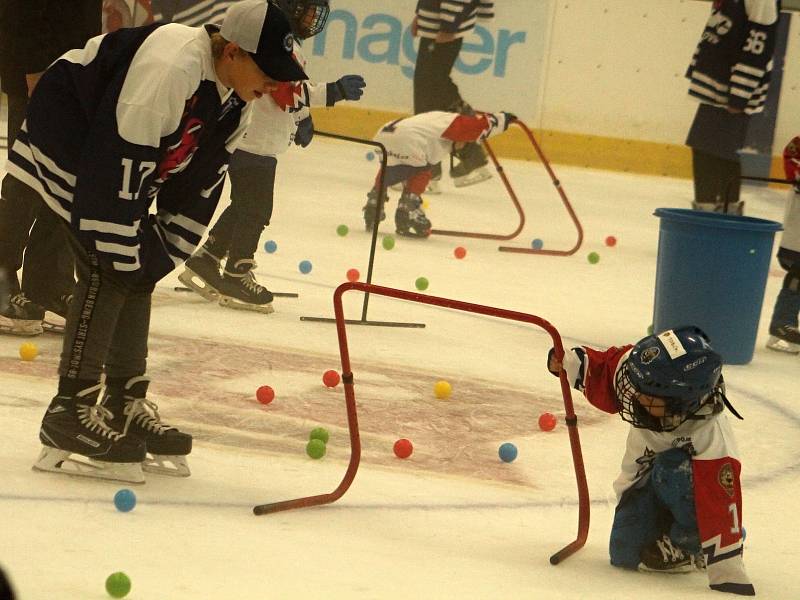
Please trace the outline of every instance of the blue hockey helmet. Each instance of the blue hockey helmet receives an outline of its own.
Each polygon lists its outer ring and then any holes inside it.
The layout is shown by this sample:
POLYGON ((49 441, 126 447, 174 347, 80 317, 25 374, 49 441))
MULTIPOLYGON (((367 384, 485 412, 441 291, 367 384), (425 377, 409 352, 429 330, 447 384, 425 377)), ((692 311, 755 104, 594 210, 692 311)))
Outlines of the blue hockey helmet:
POLYGON ((634 426, 659 431, 671 431, 690 418, 705 404, 724 398, 721 373, 722 359, 711 347, 708 336, 699 328, 694 326, 685 326, 645 337, 634 346, 625 362, 618 370, 615 384, 621 417, 634 426), (659 399, 657 417, 639 400, 643 396, 659 399))
POLYGON ((289 19, 294 36, 301 40, 309 38, 321 32, 324 27, 330 12, 329 0, 269 0, 279 7, 289 19))

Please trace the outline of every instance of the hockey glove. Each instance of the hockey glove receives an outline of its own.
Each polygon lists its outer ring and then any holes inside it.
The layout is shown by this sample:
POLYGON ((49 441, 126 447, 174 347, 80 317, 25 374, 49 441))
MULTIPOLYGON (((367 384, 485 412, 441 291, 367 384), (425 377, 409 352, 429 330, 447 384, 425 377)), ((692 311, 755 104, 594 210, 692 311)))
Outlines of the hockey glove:
POLYGON ((314 128, 311 116, 310 115, 300 120, 298 123, 294 138, 294 143, 304 148, 308 146, 311 142, 314 134, 314 128))
POLYGON ((329 107, 342 100, 359 100, 363 94, 363 89, 366 84, 362 76, 358 75, 346 75, 335 81, 326 85, 327 99, 326 105, 329 107))
POLYGON ((502 113, 505 117, 505 126, 504 130, 508 129, 511 123, 512 123, 518 120, 518 118, 514 114, 509 112, 503 111, 502 113))

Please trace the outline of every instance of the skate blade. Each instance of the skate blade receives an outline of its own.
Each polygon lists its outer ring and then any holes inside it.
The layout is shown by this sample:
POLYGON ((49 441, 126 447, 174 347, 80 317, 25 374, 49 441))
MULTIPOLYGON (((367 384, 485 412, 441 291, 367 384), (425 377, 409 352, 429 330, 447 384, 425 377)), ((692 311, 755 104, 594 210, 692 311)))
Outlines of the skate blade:
POLYGON ((431 230, 427 230, 426 232, 418 234, 411 231, 404 232, 396 229, 396 234, 404 238, 411 239, 423 240, 428 238, 431 234, 431 230))
POLYGON ((652 569, 643 564, 638 564, 638 571, 645 573, 654 573, 670 575, 683 575, 694 572, 699 569, 692 563, 688 563, 680 566, 667 569, 652 569))
POLYGON ((58 334, 63 334, 65 330, 65 319, 54 313, 47 313, 41 325, 44 332, 58 334))
POLYGON ((275 312, 271 302, 270 303, 260 305, 244 303, 234 298, 227 296, 220 296, 219 301, 220 306, 238 310, 243 310, 262 313, 263 314, 269 314, 275 312))
POLYGON ((775 336, 770 336, 770 337, 766 345, 770 350, 791 354, 800 354, 800 345, 785 341, 775 336))
POLYGON ((426 188, 425 194, 430 195, 438 195, 442 194, 442 190, 438 181, 431 181, 426 188))
POLYGON ((142 468, 145 472, 176 477, 189 477, 191 474, 186 457, 181 455, 176 456, 164 455, 148 455, 142 464, 142 468))
POLYGON ((71 458, 71 452, 44 446, 39 457, 33 466, 34 470, 77 476, 139 484, 145 483, 144 477, 140 463, 111 463, 85 458, 79 459, 71 458))
POLYGON ((453 179, 454 186, 459 188, 474 185, 492 178, 492 174, 484 166, 470 173, 461 177, 457 177, 453 179))
POLYGON ((0 333, 22 336, 35 336, 43 333, 42 322, 38 320, 28 320, 10 319, 4 316, 0 315, 0 333))
POLYGON ((205 299, 210 302, 215 301, 219 298, 219 292, 201 278, 189 268, 185 268, 184 272, 178 276, 179 281, 187 287, 205 299), (198 281, 194 281, 196 277, 198 281))

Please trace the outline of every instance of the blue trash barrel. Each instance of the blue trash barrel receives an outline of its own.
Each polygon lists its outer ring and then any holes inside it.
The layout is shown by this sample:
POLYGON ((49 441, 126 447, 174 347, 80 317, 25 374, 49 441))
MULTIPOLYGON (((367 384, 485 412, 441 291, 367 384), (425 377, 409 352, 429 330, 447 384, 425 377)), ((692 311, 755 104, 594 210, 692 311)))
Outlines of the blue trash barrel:
POLYGON ((709 335, 712 345, 727 364, 745 364, 752 361, 775 233, 783 228, 780 223, 763 219, 682 209, 658 208, 654 214, 661 219, 657 261, 653 326, 655 333, 684 325, 698 325, 709 335))

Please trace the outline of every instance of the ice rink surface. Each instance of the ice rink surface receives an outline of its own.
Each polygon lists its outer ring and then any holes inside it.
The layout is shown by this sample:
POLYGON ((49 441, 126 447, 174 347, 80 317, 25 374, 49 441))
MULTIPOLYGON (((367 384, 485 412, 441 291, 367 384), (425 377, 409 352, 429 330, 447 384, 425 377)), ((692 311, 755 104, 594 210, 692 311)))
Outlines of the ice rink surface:
MULTIPOLYGON (((351 267, 366 275, 370 241, 360 214, 377 165, 364 148, 318 137, 306 151, 291 151, 279 159, 274 218, 260 241, 276 240, 276 253, 257 252, 259 280, 274 291, 299 292, 299 299, 276 298, 274 315, 229 310, 174 291, 177 272, 157 286, 150 341, 151 396, 166 420, 195 435, 188 480, 149 475, 146 484, 134 487, 139 503, 131 513, 117 513, 112 498, 123 485, 31 471, 39 450, 38 423, 55 389, 61 338, 50 334, 34 339, 42 354, 32 363, 19 360, 20 337, 0 336, 0 559, 22 599, 102 600, 106 575, 124 570, 133 582, 130 600, 222 600, 310 598, 641 599, 716 598, 703 574, 661 576, 619 571, 608 564, 607 540, 614 507, 611 485, 621 462, 627 425, 574 395, 591 499, 591 529, 586 546, 560 565, 550 566, 548 556, 575 538, 577 519, 577 494, 558 381, 544 370, 550 337, 534 326, 375 296, 370 297, 368 319, 425 323, 425 329, 350 326, 348 332, 363 445, 362 466, 349 492, 334 505, 255 517, 252 505, 333 491, 345 471, 349 453, 343 388, 326 389, 320 379, 326 369, 341 370, 335 326, 299 321, 300 315, 332 316, 332 292, 351 267), (327 457, 315 462, 303 452, 310 429, 321 424, 331 431, 327 457), (405 461, 393 457, 392 445, 400 436, 413 440, 415 453, 405 461), (507 440, 517 445, 520 457, 509 465, 498 460, 497 447, 507 440), (254 392, 259 385, 272 385, 277 397, 268 407, 257 404, 254 392), (540 432, 536 419, 546 410, 560 417, 554 432, 540 432), (436 400, 431 387, 440 378, 453 384, 451 399, 436 400), (310 259, 314 270, 303 276, 297 263, 310 259), (341 223, 351 227, 345 238, 335 232, 341 223)), ((416 277, 428 277, 430 294, 536 314, 556 325, 568 345, 606 346, 638 341, 651 323, 658 233, 657 207, 688 207, 692 193, 689 181, 554 166, 585 229, 585 243, 575 255, 567 258, 500 253, 497 241, 436 236, 424 241, 400 239, 390 252, 378 245, 373 282, 412 291, 416 277), (452 255, 459 244, 468 250, 462 261, 452 255), (609 234, 619 239, 614 248, 603 245, 609 234), (592 250, 601 256, 598 264, 586 260, 592 250)), ((795 499, 800 488, 799 358, 765 350, 767 324, 783 275, 773 259, 756 353, 751 365, 725 367, 729 398, 746 420, 733 422, 742 454, 746 566, 761 598, 787 600, 800 597, 795 499)), ((518 223, 511 203, 498 177, 459 191, 445 178, 442 196, 429 196, 427 213, 436 228, 509 234, 518 223)), ((540 163, 504 161, 505 168, 526 210, 527 226, 511 245, 527 246, 539 237, 547 248, 570 249, 577 235, 540 163)), ((784 191, 747 188, 747 215, 781 220, 784 191)), ((348 317, 360 318, 363 296, 352 291, 345 296, 348 317)), ((393 234, 394 191, 382 230, 393 234)))

